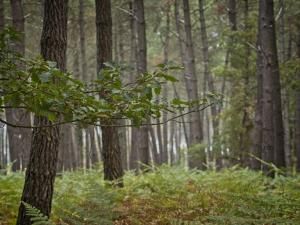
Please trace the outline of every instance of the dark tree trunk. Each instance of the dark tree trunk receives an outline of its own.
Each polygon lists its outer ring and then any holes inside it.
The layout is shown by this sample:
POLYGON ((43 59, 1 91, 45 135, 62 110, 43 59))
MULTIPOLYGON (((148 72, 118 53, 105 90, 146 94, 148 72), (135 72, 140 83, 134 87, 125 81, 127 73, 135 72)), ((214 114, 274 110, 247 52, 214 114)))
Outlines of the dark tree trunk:
MULTIPOLYGON (((284 143, 283 128, 281 106, 281 97, 279 69, 277 54, 275 31, 274 11, 273 6, 273 0, 260 0, 259 8, 260 8, 259 14, 260 26, 260 51, 262 62, 263 86, 262 125, 263 125, 262 138, 262 159, 269 163, 275 163, 276 166, 280 167, 284 167, 284 143)), ((269 170, 268 166, 263 165, 264 172, 268 172, 269 170)))
MULTIPOLYGON (((30 147, 31 133, 30 129, 8 127, 8 134, 10 155, 11 161, 14 162, 12 169, 14 171, 23 169, 28 165, 30 147)), ((19 54, 24 55, 25 53, 25 34, 24 25, 25 19, 24 17, 22 1, 20 0, 11 0, 12 18, 13 27, 16 31, 20 33, 20 39, 14 43, 13 49, 19 54)), ((5 112, 7 121, 14 124, 21 125, 30 126, 30 114, 24 110, 20 109, 7 109, 5 112)))
POLYGON ((2 0, 0 0, 0 33, 4 28, 5 23, 4 18, 5 20, 4 13, 4 1, 2 0))
MULTIPOLYGON (((34 128, 32 135, 32 142, 30 154, 30 159, 26 173, 25 182, 21 200, 39 209, 44 215, 49 216, 51 211, 52 200, 57 161, 59 138, 59 129, 56 125, 52 127, 34 128)), ((65 70, 66 60, 67 36, 67 19, 68 1, 54 0, 45 0, 44 13, 43 28, 41 40, 41 55, 47 60, 56 62, 59 69, 65 70)), ((17 221, 17 225, 31 225, 30 217, 26 215, 24 206, 21 204, 19 209, 19 213, 17 221)), ((51 125, 51 123, 46 117, 35 117, 35 125, 40 126, 51 125)))
MULTIPOLYGON (((296 117, 295 134, 296 148, 297 166, 297 171, 300 172, 300 91, 299 88, 296 92, 296 117)), ((297 58, 300 59, 300 23, 299 23, 297 28, 298 32, 297 43, 297 58)), ((297 79, 299 82, 300 80, 300 73, 298 70, 297 79)), ((299 22, 299 19, 298 21, 299 22)))
MULTIPOLYGON (((111 8, 111 4, 110 0, 96 0, 96 22, 97 40, 97 71, 99 74, 104 67, 105 67, 104 62, 112 62, 112 23, 111 8)), ((121 186, 123 185, 122 181, 117 179, 122 178, 123 174, 122 162, 121 161, 121 154, 117 128, 112 126, 102 126, 103 159, 104 169, 104 179, 111 181, 118 180, 118 185, 121 186)), ((114 125, 113 121, 104 120, 100 122, 110 125, 114 125)), ((99 96, 102 97, 106 96, 99 96)))

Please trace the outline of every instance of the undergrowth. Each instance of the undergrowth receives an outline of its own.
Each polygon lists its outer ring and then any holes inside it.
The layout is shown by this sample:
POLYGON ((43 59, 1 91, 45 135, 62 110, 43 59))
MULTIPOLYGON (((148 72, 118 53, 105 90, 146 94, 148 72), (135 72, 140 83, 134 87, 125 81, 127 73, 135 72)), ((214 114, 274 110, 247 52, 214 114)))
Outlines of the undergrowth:
MULTIPOLYGON (((70 225, 128 225, 197 225, 201 224, 214 225, 300 225, 300 177, 287 177, 279 176, 274 179, 267 178, 260 173, 244 169, 233 168, 224 170, 220 172, 208 171, 187 171, 182 168, 163 166, 145 174, 136 176, 131 173, 127 173, 124 178, 125 188, 114 188, 103 181, 102 172, 98 170, 87 171, 85 174, 81 171, 66 173, 61 177, 56 179, 55 191, 51 221, 55 224, 70 225)), ((18 173, 8 176, 0 176, 0 225, 14 224, 24 177, 18 173)))

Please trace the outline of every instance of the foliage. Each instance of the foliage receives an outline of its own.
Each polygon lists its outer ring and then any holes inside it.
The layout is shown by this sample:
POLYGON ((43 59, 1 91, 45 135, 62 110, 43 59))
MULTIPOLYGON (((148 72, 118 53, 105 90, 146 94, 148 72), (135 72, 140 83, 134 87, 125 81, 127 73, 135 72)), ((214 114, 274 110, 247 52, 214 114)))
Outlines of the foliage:
MULTIPOLYGON (((200 171, 196 170, 188 171, 183 168, 164 166, 137 176, 128 171, 124 178, 125 188, 114 188, 103 181, 100 170, 91 170, 84 173, 80 171, 64 173, 62 177, 56 179, 56 187, 54 197, 52 220, 55 224, 83 225, 92 224, 106 225, 111 224, 140 224, 171 225, 184 224, 192 225, 196 224, 221 225, 249 225, 278 224, 295 225, 300 223, 300 194, 299 190, 300 184, 300 178, 279 176, 274 179, 267 178, 260 173, 251 171, 247 169, 232 168, 217 172, 211 171, 200 171)), ((18 204, 18 199, 15 190, 20 192, 22 184, 22 176, 15 174, 9 178, 1 177, 0 188, 0 213, 5 212, 4 217, 1 213, 0 224, 13 224, 18 204)))
POLYGON ((40 210, 36 208, 25 202, 22 202, 22 203, 24 206, 26 211, 26 215, 29 216, 32 223, 32 225, 51 225, 53 224, 49 221, 47 216, 43 215, 40 210))
POLYGON ((204 100, 193 102, 187 102, 176 100, 169 103, 165 101, 159 101, 162 103, 157 104, 157 96, 160 95, 162 85, 166 82, 174 82, 178 81, 172 75, 168 74, 169 71, 181 69, 174 66, 158 65, 156 70, 151 73, 147 72, 139 75, 134 82, 123 84, 121 80, 121 69, 106 63, 106 68, 98 75, 98 79, 89 84, 85 84, 78 80, 74 79, 70 73, 65 73, 56 68, 56 63, 44 60, 39 57, 35 59, 26 59, 11 51, 8 44, 14 37, 15 33, 9 29, 1 34, 0 47, 0 64, 1 80, 0 87, 2 98, 0 98, 0 109, 11 108, 24 108, 38 115, 47 117, 50 121, 58 123, 75 122, 82 124, 95 124, 101 119, 129 119, 133 121, 135 125, 140 125, 147 116, 160 117, 162 110, 173 111, 184 106, 186 108, 192 105, 206 105, 208 100, 204 100))

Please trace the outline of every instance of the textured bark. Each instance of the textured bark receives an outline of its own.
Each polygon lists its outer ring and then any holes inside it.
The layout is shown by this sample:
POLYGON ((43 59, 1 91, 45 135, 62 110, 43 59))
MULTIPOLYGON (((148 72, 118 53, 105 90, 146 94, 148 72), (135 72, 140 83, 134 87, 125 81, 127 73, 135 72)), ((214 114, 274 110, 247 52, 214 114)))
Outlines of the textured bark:
MULTIPOLYGON (((195 61, 193 45, 192 39, 191 24, 190 13, 189 0, 183 0, 184 20, 184 24, 186 37, 185 44, 186 42, 185 49, 185 57, 184 62, 185 72, 184 76, 188 98, 189 101, 198 101, 198 87, 195 66, 195 61)), ((194 112, 189 114, 190 129, 190 135, 189 133, 191 145, 200 143, 203 139, 202 123, 200 114, 199 110, 198 112, 194 112)), ((189 109, 192 111, 197 110, 197 106, 189 109)))
MULTIPOLYGON (((24 169, 27 165, 29 158, 30 145, 31 135, 31 130, 29 129, 8 127, 8 134, 10 155, 11 161, 14 162, 12 169, 13 171, 20 170, 24 169)), ((13 50, 17 52, 18 54, 23 55, 25 54, 25 40, 24 25, 25 19, 24 17, 22 1, 20 0, 12 0, 10 1, 12 12, 12 21, 14 29, 19 32, 20 36, 19 41, 15 42, 13 46, 13 50)), ((24 110, 20 109, 7 109, 5 112, 7 121, 10 123, 19 125, 30 126, 30 114, 24 110)))
MULTIPOLYGON (((52 200, 57 161, 59 138, 59 129, 56 125, 52 127, 34 128, 32 135, 32 142, 30 154, 30 159, 26 173, 25 182, 21 200, 39 209, 44 215, 49 216, 51 211, 52 200)), ((46 0, 45 3, 43 28, 41 40, 41 54, 46 60, 55 61, 59 69, 65 70, 67 41, 67 8, 68 1, 54 0, 46 0)), ((27 225, 31 224, 29 216, 26 216, 24 205, 20 204, 19 213, 17 221, 17 225, 27 225)), ((51 123, 46 117, 39 117, 35 116, 35 125, 40 126, 51 125, 51 123)))
MULTIPOLYGON (((111 8, 111 4, 110 0, 96 0, 96 13, 97 53, 97 71, 99 74, 104 67, 105 67, 104 62, 112 62, 112 23, 111 8)), ((121 154, 117 128, 112 126, 102 126, 103 159, 104 171, 104 179, 106 180, 113 181, 117 180, 119 186, 124 185, 120 179, 123 175, 123 170, 121 160, 121 154)), ((114 121, 100 121, 109 124, 114 124, 114 121)), ((106 96, 99 96, 102 97, 106 96)))

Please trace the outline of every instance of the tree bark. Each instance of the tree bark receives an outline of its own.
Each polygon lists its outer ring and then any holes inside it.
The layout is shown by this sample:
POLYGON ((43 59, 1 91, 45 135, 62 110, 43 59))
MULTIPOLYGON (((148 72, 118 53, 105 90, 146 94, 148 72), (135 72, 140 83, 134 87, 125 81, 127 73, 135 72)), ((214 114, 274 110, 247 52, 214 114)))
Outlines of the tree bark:
MULTIPOLYGON (((111 4, 110 0, 96 0, 96 27, 97 39, 96 37, 97 45, 97 71, 99 74, 104 67, 105 67, 104 62, 112 62, 112 25, 111 4)), ((102 126, 103 159, 104 171, 104 179, 111 181, 117 181, 116 185, 122 186, 123 184, 121 179, 123 175, 123 171, 121 159, 121 154, 117 128, 112 126, 102 126)), ((115 123, 112 121, 102 120, 101 122, 112 125, 115 123)), ((99 96, 102 97, 106 96, 99 96)))
MULTIPOLYGON (((59 129, 56 125, 52 127, 48 127, 34 128, 32 135, 32 142, 30 154, 30 159, 26 173, 25 182, 21 200, 39 209, 44 215, 49 216, 51 211, 52 200, 57 161, 59 138, 59 129)), ((43 28, 41 40, 41 55, 47 60, 56 62, 58 68, 64 71, 66 63, 67 33, 67 21, 68 1, 54 0, 45 0, 44 13, 43 28)), ((19 210, 17 225, 31 225, 30 217, 26 215, 24 206, 21 203, 19 210)), ((36 116, 34 125, 39 126, 43 126, 52 124, 47 118, 36 116)))

